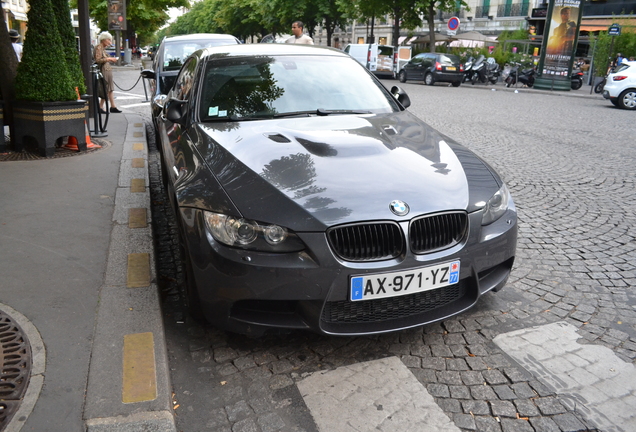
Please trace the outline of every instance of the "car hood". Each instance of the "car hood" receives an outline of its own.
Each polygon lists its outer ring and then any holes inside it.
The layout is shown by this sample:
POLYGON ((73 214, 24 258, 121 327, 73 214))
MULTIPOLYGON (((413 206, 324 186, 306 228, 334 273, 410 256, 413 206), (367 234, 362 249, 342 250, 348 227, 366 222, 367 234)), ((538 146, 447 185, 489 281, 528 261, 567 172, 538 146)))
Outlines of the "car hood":
POLYGON ((481 178, 480 199, 491 196, 498 188, 497 182, 486 165, 463 147, 451 142, 411 114, 404 112, 380 115, 337 115, 269 120, 199 124, 196 130, 199 153, 241 214, 247 218, 282 224, 297 230, 323 229, 328 226, 356 221, 375 220, 408 220, 419 214, 461 209, 470 210, 471 190, 464 165, 469 162, 469 170, 481 178), (395 200, 401 200, 409 206, 410 212, 403 217, 391 213, 389 204, 395 200))

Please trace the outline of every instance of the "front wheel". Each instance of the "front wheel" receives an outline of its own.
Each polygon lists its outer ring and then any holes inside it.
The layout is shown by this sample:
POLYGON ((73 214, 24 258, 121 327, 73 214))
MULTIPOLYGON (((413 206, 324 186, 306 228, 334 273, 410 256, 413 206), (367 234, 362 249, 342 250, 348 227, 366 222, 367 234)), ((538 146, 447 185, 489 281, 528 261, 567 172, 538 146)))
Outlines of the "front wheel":
POLYGON ((618 100, 618 106, 623 109, 634 110, 636 109, 636 90, 632 89, 629 89, 624 91, 619 95, 618 100))
POLYGON ((490 79, 490 83, 492 84, 496 84, 498 80, 498 78, 496 77, 491 77, 490 79))
POLYGON ((601 82, 594 87, 594 92, 598 94, 602 93, 602 92, 604 88, 604 84, 606 83, 606 80, 604 78, 601 82))
POLYGON ((426 74, 424 80, 425 84, 430 86, 434 85, 435 81, 435 80, 432 74, 430 72, 426 74))
POLYGON ((399 80, 401 83, 405 83, 407 80, 406 72, 403 70, 401 70, 398 75, 399 80))

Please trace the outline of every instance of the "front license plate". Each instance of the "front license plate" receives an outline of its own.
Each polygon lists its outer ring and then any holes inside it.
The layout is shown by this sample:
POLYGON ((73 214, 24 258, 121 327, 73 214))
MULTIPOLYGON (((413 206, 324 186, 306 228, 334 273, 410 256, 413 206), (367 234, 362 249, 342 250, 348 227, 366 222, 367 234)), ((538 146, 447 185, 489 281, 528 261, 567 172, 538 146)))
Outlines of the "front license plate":
POLYGON ((404 271, 351 277, 351 301, 369 300, 410 294, 434 289, 458 283, 459 279, 460 261, 451 262, 423 268, 404 271))
POLYGON ((456 71, 456 67, 446 67, 446 70, 449 71, 456 71))

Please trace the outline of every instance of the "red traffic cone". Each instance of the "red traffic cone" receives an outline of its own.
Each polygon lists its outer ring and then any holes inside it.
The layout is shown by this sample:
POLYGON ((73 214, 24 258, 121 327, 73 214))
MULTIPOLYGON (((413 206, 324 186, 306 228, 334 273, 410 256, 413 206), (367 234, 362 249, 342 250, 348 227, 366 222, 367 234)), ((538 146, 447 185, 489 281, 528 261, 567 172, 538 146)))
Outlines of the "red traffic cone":
POLYGON ((75 137, 71 136, 68 137, 68 142, 61 147, 63 147, 69 150, 79 151, 77 139, 75 137))
POLYGON ((101 148, 101 146, 97 144, 93 144, 90 139, 90 133, 88 129, 86 121, 85 122, 85 136, 87 147, 87 149, 92 149, 101 148))

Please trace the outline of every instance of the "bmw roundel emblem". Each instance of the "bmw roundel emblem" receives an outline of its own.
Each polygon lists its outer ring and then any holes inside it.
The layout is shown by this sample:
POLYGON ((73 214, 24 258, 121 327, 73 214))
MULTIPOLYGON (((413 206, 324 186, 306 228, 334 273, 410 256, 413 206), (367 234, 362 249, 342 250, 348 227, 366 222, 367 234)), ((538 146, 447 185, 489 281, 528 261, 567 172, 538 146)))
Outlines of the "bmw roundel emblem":
POLYGON ((404 216, 408 214, 410 210, 409 206, 405 202, 398 200, 394 200, 390 203, 389 207, 391 211, 395 214, 399 216, 404 216))

